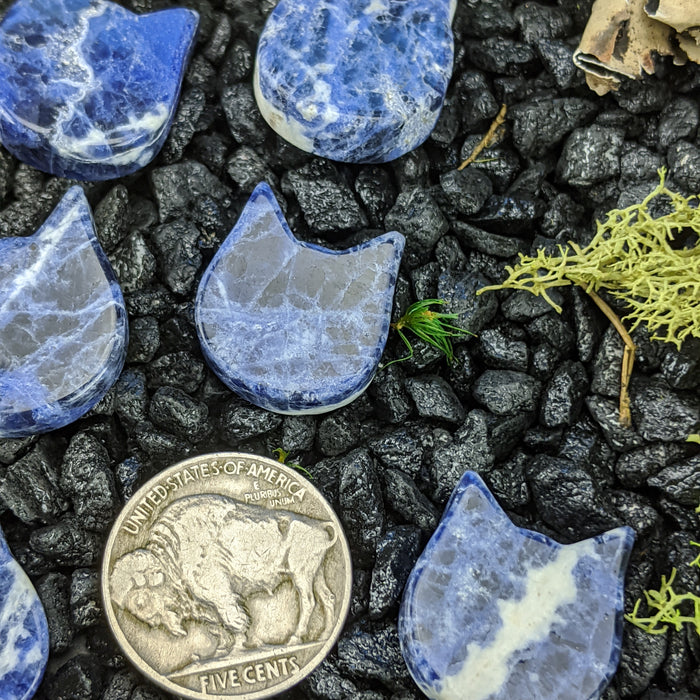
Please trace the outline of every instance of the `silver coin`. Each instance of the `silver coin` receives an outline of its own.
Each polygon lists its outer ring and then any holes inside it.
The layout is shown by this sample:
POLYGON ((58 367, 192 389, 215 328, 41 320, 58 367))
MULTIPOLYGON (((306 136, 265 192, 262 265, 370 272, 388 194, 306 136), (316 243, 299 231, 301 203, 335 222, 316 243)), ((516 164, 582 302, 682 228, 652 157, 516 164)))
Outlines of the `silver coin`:
POLYGON ((348 612, 352 579, 350 553, 340 522, 320 492, 294 469, 266 458, 241 453, 217 453, 184 460, 158 474, 133 495, 117 519, 108 540, 102 568, 102 590, 107 620, 127 658, 148 678, 170 692, 192 699, 235 698, 258 699, 272 696, 299 682, 321 662, 338 638, 348 612))

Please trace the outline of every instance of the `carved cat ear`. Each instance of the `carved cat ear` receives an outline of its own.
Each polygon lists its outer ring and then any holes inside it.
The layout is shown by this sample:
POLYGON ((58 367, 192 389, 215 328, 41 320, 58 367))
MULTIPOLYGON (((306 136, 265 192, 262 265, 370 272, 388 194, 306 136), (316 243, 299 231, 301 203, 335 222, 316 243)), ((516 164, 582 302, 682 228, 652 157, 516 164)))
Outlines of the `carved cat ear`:
POLYGON ((162 146, 172 122, 187 61, 193 46, 199 15, 188 9, 172 9, 140 16, 106 0, 16 0, 0 24, 0 140, 13 155, 39 169, 60 176, 84 180, 101 180, 127 175, 148 164, 162 146))
POLYGON ((476 473, 466 472, 452 495, 441 522, 409 577, 400 611, 399 630, 403 654, 412 675, 426 696, 443 700, 503 700, 520 697, 555 700, 566 697, 597 698, 612 676, 618 663, 621 643, 624 573, 634 538, 631 528, 623 527, 571 545, 562 545, 541 534, 514 526, 476 473))
MULTIPOLYGON (((628 563, 631 542, 630 537, 635 537, 629 527, 619 527, 592 538, 570 545, 563 546, 577 547, 584 551, 588 551, 591 547, 595 553, 596 565, 601 572, 620 571, 624 572, 628 563)), ((614 582, 616 590, 618 585, 614 582)))
POLYGON ((394 231, 347 250, 335 251, 298 241, 291 232, 269 186, 263 183, 256 188, 240 217, 202 277, 195 304, 196 325, 203 352, 213 370, 226 385, 253 404, 281 413, 321 413, 346 404, 364 391, 375 373, 387 338, 396 279, 404 242, 403 236, 394 231))

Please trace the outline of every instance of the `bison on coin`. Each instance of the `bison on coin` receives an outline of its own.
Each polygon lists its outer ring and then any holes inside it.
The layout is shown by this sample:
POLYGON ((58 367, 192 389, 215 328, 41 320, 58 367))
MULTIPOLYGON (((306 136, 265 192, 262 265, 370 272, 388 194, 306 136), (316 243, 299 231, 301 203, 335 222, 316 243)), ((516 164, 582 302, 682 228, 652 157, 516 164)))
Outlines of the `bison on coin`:
POLYGON ((334 597, 325 580, 323 565, 327 552, 337 539, 336 525, 287 511, 274 511, 240 502, 224 496, 207 494, 184 497, 167 506, 153 523, 145 546, 127 553, 117 560, 109 576, 109 590, 114 603, 151 627, 163 627, 176 636, 186 636, 184 621, 208 622, 218 640, 217 655, 226 654, 232 647, 244 643, 251 621, 244 599, 255 593, 266 592, 270 594, 284 581, 291 581, 298 595, 299 615, 295 630, 286 643, 308 642, 309 624, 316 605, 321 605, 324 623, 320 638, 325 638, 331 633, 334 621, 334 597))

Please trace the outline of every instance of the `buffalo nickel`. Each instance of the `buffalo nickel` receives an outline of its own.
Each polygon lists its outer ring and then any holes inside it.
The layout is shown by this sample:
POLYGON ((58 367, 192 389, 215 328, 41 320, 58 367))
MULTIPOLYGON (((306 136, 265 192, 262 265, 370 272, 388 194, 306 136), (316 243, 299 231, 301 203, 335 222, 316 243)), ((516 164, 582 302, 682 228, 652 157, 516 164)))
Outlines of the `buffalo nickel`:
POLYGON ((185 460, 161 472, 131 498, 119 516, 108 539, 102 570, 102 589, 107 619, 126 656, 147 676, 168 691, 187 698, 268 698, 297 683, 318 665, 336 641, 347 614, 351 590, 351 562, 347 543, 338 518, 316 488, 292 468, 262 457, 236 453, 218 453, 185 460))

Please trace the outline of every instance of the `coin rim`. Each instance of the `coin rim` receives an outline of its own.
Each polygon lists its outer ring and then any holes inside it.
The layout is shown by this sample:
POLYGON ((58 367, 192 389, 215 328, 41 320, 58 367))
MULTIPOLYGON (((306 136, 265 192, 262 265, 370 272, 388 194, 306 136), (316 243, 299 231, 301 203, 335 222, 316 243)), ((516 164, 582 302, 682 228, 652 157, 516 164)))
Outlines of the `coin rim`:
MULTIPOLYGON (((101 570, 101 592, 104 612, 110 629, 123 653, 136 668, 151 681, 167 691, 191 700, 263 700, 295 686, 314 671, 326 657, 337 641, 345 625, 351 601, 353 575, 351 554, 343 526, 337 514, 320 490, 305 477, 290 466, 270 458, 250 453, 234 452, 213 452, 186 458, 162 470, 141 486, 128 500, 122 508, 113 524, 104 549, 101 570), (302 676, 292 676, 273 687, 238 695, 213 695, 190 690, 171 682, 145 662, 132 646, 122 631, 114 613, 106 582, 108 580, 110 555, 130 503, 138 501, 141 495, 151 490, 153 484, 162 480, 171 471, 202 460, 218 460, 240 458, 266 462, 276 468, 284 467, 326 506, 333 521, 338 525, 338 542, 343 552, 347 568, 342 606, 332 634, 328 637, 315 657, 315 664, 307 663, 302 669, 302 676)), ((269 509, 272 513, 277 509, 269 509)))

